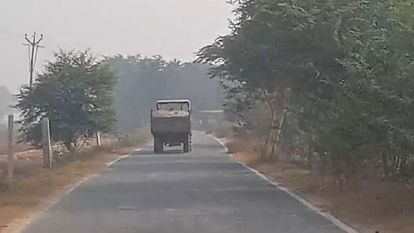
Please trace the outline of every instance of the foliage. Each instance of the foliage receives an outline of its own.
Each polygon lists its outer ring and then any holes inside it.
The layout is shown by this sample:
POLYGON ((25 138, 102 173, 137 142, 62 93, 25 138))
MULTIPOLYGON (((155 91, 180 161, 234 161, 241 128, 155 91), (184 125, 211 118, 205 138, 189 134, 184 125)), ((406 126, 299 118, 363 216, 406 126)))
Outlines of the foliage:
POLYGON ((414 159, 411 152, 414 148, 414 132, 413 115, 414 91, 413 66, 414 46, 412 24, 413 5, 407 0, 351 0, 347 1, 331 0, 243 0, 234 2, 236 19, 231 24, 232 33, 219 38, 212 44, 201 49, 198 55, 198 62, 218 65, 211 70, 211 75, 227 82, 238 82, 245 85, 239 91, 267 104, 277 117, 272 118, 271 129, 277 126, 283 140, 278 137, 271 139, 276 144, 285 143, 307 148, 311 154, 328 155, 331 162, 331 168, 339 174, 348 175, 356 174, 356 170, 361 169, 368 160, 372 164, 382 163, 384 175, 407 175, 414 172, 406 169, 410 160, 414 159))
POLYGON ((40 74, 36 82, 32 88, 28 87, 23 87, 18 96, 18 102, 16 106, 21 112, 23 140, 30 142, 38 145, 41 140, 40 129, 40 121, 46 117, 50 119, 51 133, 51 138, 53 142, 61 142, 71 151, 79 146, 79 139, 87 139, 93 135, 98 131, 105 133, 110 132, 113 128, 115 120, 115 113, 113 107, 113 91, 116 81, 116 77, 106 61, 99 61, 87 51, 83 52, 68 51, 70 52, 60 51, 54 54, 54 61, 49 62, 46 66, 44 72, 40 74))
POLYGON ((118 131, 127 131, 146 126, 149 121, 149 113, 155 102, 159 99, 173 99, 190 98, 193 103, 193 111, 220 109, 222 100, 222 90, 216 80, 211 80, 207 79, 208 66, 199 64, 183 63, 177 60, 166 61, 160 56, 149 57, 133 56, 123 57, 119 55, 109 59, 111 65, 118 75, 119 79, 115 89, 115 106, 117 115, 118 131))

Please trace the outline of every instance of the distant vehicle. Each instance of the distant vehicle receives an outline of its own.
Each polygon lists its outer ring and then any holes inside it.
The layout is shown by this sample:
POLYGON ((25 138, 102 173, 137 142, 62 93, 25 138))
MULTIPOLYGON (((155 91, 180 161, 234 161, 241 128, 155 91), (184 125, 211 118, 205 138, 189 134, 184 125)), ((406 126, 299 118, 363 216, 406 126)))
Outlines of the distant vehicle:
POLYGON ((191 101, 187 99, 182 100, 160 100, 156 102, 156 110, 151 109, 151 130, 154 140, 154 153, 160 153, 164 152, 164 147, 181 146, 184 153, 190 152, 192 147, 191 136, 192 136, 191 129, 191 101))

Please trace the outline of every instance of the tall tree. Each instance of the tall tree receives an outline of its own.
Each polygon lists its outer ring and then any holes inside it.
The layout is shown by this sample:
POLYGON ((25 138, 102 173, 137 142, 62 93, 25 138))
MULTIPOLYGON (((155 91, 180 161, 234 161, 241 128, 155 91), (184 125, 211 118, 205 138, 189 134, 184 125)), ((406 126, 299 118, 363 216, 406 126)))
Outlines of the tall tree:
POLYGON ((18 96, 17 108, 21 111, 23 140, 37 144, 41 141, 39 123, 43 118, 48 117, 50 121, 51 129, 51 138, 53 142, 62 142, 70 151, 74 152, 82 146, 79 142, 79 139, 86 140, 98 131, 105 133, 112 131, 115 121, 115 113, 113 107, 113 91, 116 80, 116 76, 110 69, 106 61, 100 61, 88 52, 62 51, 55 53, 54 60, 47 64, 44 72, 40 74, 33 87, 23 87, 18 96))
MULTIPOLYGON (((240 83, 244 88, 230 88, 229 91, 241 91, 256 99, 268 104, 270 110, 275 111, 270 129, 277 127, 280 134, 282 130, 299 130, 297 133, 306 139, 311 149, 322 154, 327 154, 335 164, 342 164, 333 168, 352 172, 352 168, 361 164, 368 159, 379 160, 378 154, 386 154, 399 159, 397 164, 405 164, 414 144, 414 128, 411 122, 411 104, 414 97, 412 75, 414 49, 409 14, 413 9, 409 1, 399 0, 352 0, 348 1, 330 0, 243 0, 234 2, 236 16, 231 25, 232 33, 219 38, 212 44, 201 49, 198 55, 198 61, 218 65, 211 70, 211 75, 231 83, 240 83), (283 115, 294 119, 288 123, 296 122, 298 127, 284 127, 276 122, 283 123, 283 115)), ((291 132, 284 132, 293 139, 291 132)), ((401 165, 395 169, 401 171, 401 165)), ((276 144, 280 137, 276 136, 276 144)))

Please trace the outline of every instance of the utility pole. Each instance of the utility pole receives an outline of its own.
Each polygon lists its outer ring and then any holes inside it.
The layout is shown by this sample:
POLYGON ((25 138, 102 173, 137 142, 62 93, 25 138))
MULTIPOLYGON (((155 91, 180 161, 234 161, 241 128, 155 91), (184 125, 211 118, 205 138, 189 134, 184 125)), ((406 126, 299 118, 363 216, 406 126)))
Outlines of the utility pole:
POLYGON ((34 68, 35 68, 37 58, 38 50, 39 48, 43 48, 44 47, 40 45, 40 43, 43 39, 43 34, 40 35, 40 38, 36 38, 37 36, 36 32, 34 33, 33 34, 32 39, 29 39, 27 34, 25 34, 25 39, 27 42, 27 44, 23 44, 28 47, 29 63, 29 71, 30 77, 29 82, 29 86, 32 87, 33 83, 34 68))
POLYGON ((13 181, 13 178, 15 165, 14 156, 14 119, 13 115, 9 115, 8 118, 8 170, 6 180, 6 184, 10 186, 13 181))

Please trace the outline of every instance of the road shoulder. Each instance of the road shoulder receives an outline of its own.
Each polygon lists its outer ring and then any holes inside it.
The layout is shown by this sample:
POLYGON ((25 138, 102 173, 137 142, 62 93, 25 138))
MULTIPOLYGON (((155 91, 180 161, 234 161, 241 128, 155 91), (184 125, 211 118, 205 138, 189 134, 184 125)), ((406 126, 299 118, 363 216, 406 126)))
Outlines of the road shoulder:
POLYGON ((105 151, 107 150, 100 151, 82 156, 79 160, 60 164, 51 170, 42 169, 39 164, 30 168, 30 171, 14 183, 12 189, 0 191, 0 233, 16 233, 20 232, 32 221, 56 203, 63 197, 68 194, 86 181, 100 173, 102 170, 127 157, 127 151, 131 151, 136 148, 122 148, 120 149, 105 151))
POLYGON ((255 157, 251 155, 247 155, 244 153, 234 153, 227 146, 227 140, 224 138, 219 138, 209 135, 212 138, 225 148, 225 150, 232 159, 260 177, 272 185, 276 187, 298 201, 306 207, 316 213, 323 217, 335 225, 342 230, 347 233, 359 233, 358 231, 346 223, 334 216, 327 210, 317 203, 315 199, 302 198, 306 195, 293 191, 293 187, 289 187, 290 183, 285 183, 283 179, 281 179, 280 175, 273 172, 275 168, 273 167, 265 166, 264 167, 262 163, 258 163, 255 157), (282 184, 278 182, 284 182, 282 184))

